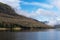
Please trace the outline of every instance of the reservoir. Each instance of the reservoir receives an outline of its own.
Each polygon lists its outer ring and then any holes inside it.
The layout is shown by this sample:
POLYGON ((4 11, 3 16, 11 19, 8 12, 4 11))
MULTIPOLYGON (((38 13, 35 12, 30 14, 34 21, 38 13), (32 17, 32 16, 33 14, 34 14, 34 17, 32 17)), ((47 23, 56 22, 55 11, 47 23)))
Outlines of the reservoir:
POLYGON ((0 32, 0 40, 60 40, 60 30, 53 29, 49 29, 45 31, 32 32, 8 32, 10 31, 6 32, 0 32))

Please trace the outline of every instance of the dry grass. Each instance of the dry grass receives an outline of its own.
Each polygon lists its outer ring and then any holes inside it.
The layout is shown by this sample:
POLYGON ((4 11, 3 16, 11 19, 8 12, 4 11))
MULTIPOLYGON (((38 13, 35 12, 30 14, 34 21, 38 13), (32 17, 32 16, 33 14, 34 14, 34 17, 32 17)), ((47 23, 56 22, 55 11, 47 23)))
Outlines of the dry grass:
POLYGON ((0 23, 4 22, 4 24, 16 24, 20 25, 24 27, 52 27, 45 24, 42 23, 30 18, 24 17, 26 16, 19 15, 9 6, 0 2, 0 23))
POLYGON ((7 18, 3 17, 0 17, 0 22, 4 22, 8 24, 10 23, 15 24, 15 23, 26 27, 51 27, 47 25, 39 22, 35 21, 32 19, 25 19, 23 20, 22 18, 18 19, 14 18, 9 18, 5 17, 7 18))

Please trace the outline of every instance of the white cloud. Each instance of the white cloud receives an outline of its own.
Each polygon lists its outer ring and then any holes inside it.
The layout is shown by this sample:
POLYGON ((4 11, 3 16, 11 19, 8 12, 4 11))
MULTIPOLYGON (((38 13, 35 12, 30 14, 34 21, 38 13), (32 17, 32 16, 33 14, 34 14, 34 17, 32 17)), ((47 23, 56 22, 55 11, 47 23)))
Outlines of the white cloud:
POLYGON ((13 9, 14 8, 17 13, 25 16, 33 18, 40 17, 41 15, 45 17, 48 16, 46 17, 50 20, 49 21, 48 25, 53 25, 58 23, 59 22, 60 24, 60 18, 57 17, 60 17, 58 12, 53 11, 49 10, 42 9, 40 8, 35 11, 33 11, 30 13, 29 13, 25 11, 21 10, 20 3, 27 5, 31 5, 40 6, 47 9, 52 9, 55 5, 59 10, 60 8, 60 0, 56 0, 50 1, 50 4, 46 4, 37 2, 26 2, 18 0, 0 0, 0 2, 10 5, 13 9), (48 18, 49 17, 51 18, 48 18))
POLYGON ((19 5, 20 1, 21 0, 0 0, 0 2, 7 4, 13 7, 14 8, 20 8, 20 3, 19 5))
POLYGON ((50 20, 48 24, 49 25, 53 26, 56 25, 56 21, 52 20, 50 20))
POLYGON ((49 0, 47 1, 51 3, 50 4, 46 4, 37 2, 23 2, 22 0, 22 4, 29 5, 41 6, 42 7, 47 9, 42 9, 40 8, 35 11, 34 11, 30 14, 28 15, 31 17, 36 17, 34 18, 39 17, 42 16, 41 15, 45 17, 46 17, 46 15, 49 20, 47 21, 49 21, 48 25, 51 25, 60 24, 60 0, 49 0), (57 9, 51 10, 49 9, 53 9, 55 7, 59 9, 58 11, 54 11, 57 9), (48 9, 50 10, 45 10, 48 9), (49 19, 49 17, 50 17, 50 18, 49 19), (40 16, 39 16, 39 15, 40 15, 40 16))
POLYGON ((47 16, 57 16, 56 12, 50 10, 42 9, 41 8, 37 10, 36 13, 47 16))
MULTIPOLYGON (((35 11, 31 11, 33 12, 29 14, 28 13, 29 17, 34 17, 34 18, 42 16, 41 15, 45 17, 47 16, 49 22, 48 25, 51 25, 60 24, 60 5, 60 0, 50 0, 50 2, 49 0, 50 4, 46 4, 35 2, 29 2, 31 3, 27 2, 22 2, 23 4, 28 5, 33 5, 40 6, 44 8, 45 8, 47 9, 42 9, 40 8, 35 11), (57 7, 59 10, 59 11, 51 10, 45 10, 48 9, 54 9, 52 8, 57 7)), ((40 19, 40 18, 39 17, 39 19, 40 19)), ((44 20, 45 20, 45 19, 44 18, 44 20)))
POLYGON ((60 11, 60 0, 51 0, 49 1, 51 5, 52 4, 54 6, 56 6, 60 11))
POLYGON ((45 17, 44 20, 46 19, 46 21, 49 21, 48 25, 52 25, 52 26, 56 24, 60 24, 60 22, 59 17, 60 19, 59 13, 58 15, 55 11, 47 10, 39 8, 40 9, 38 9, 30 14, 29 15, 30 17, 34 17, 36 19, 37 16, 39 20, 40 19, 42 19, 38 17, 44 16, 45 17))
POLYGON ((27 16, 25 17, 30 17, 32 15, 30 14, 26 11, 20 10, 19 10, 16 12, 20 15, 27 16))

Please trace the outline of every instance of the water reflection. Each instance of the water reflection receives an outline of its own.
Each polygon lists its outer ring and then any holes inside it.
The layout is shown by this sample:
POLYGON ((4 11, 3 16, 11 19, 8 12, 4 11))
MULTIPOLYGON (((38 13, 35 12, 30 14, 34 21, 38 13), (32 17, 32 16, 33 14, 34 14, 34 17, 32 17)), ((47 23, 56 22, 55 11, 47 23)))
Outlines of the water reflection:
POLYGON ((58 31, 54 29, 49 29, 51 30, 45 31, 33 32, 0 32, 0 40, 60 40, 60 31, 58 31))
POLYGON ((0 40, 15 40, 15 38, 16 38, 14 33, 8 32, 0 32, 0 40))
POLYGON ((46 32, 39 32, 38 35, 38 40, 55 40, 54 36, 55 38, 54 30, 52 29, 50 30, 49 30, 46 32))

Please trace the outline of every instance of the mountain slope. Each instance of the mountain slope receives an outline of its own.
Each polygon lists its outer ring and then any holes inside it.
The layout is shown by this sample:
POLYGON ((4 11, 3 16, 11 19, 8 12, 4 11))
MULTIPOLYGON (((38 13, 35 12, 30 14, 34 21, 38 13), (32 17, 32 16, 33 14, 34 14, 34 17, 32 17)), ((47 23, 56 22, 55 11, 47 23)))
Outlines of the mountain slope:
POLYGON ((11 7, 6 4, 4 4, 0 2, 0 26, 4 27, 12 27, 16 26, 17 28, 17 26, 22 27, 52 27, 50 26, 49 26, 38 21, 31 18, 28 18, 24 16, 20 15, 17 14, 11 7), (4 26, 2 26, 2 25, 3 25, 4 26))
POLYGON ((57 28, 60 28, 60 24, 58 24, 53 27, 57 28))

